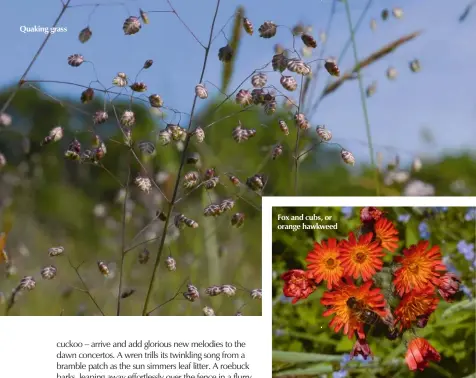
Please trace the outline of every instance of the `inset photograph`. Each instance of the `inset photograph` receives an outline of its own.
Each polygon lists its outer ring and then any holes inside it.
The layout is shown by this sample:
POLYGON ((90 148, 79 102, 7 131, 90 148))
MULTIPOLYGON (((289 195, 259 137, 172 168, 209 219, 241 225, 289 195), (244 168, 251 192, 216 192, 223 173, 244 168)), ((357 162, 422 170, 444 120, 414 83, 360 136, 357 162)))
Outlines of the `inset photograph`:
POLYGON ((472 207, 272 207, 273 310, 273 377, 324 377, 328 378, 359 377, 473 377, 475 372, 475 266, 475 226, 476 208, 472 207))

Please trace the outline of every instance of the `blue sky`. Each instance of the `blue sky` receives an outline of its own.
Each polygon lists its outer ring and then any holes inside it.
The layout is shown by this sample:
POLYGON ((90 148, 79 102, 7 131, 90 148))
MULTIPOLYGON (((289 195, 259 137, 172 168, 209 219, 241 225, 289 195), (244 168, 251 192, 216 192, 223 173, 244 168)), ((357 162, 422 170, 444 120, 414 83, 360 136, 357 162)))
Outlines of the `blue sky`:
MULTIPOLYGON (((416 2, 408 0, 393 1, 375 0, 357 36, 359 57, 364 57, 385 44, 405 34, 418 30, 424 30, 420 37, 363 71, 365 85, 378 80, 377 94, 367 101, 375 148, 389 161, 397 151, 404 161, 416 156, 434 156, 444 152, 453 153, 463 148, 474 148, 476 137, 475 62, 476 14, 471 14, 463 24, 457 20, 469 0, 424 0, 416 2), (404 17, 400 20, 391 17, 385 22, 380 20, 381 9, 403 7, 404 17), (408 62, 415 58, 420 59, 422 71, 416 75, 408 69, 408 62), (390 83, 384 73, 391 64, 399 71, 398 79, 390 83), (431 143, 424 142, 421 137, 423 128, 431 130, 435 140, 431 143), (372 31, 369 26, 370 18, 377 18, 378 30, 372 31)), ((140 7, 147 11, 169 9, 166 1, 125 0, 123 6, 112 0, 72 0, 72 6, 97 2, 111 5, 98 7, 88 22, 94 35, 88 43, 82 45, 78 40, 78 32, 87 25, 92 6, 69 8, 58 26, 67 28, 67 32, 54 34, 27 78, 34 79, 69 81, 86 85, 96 78, 91 64, 72 69, 66 62, 68 55, 79 53, 94 63, 100 81, 109 86, 116 72, 123 71, 133 78, 146 59, 154 59, 154 66, 141 74, 140 79, 148 83, 149 91, 161 94, 168 106, 189 112, 200 73, 203 50, 171 13, 149 14, 150 22, 137 35, 125 36, 122 31, 123 21, 130 15, 138 15, 140 7)), ((10 15, 3 20, 3 48, 1 86, 8 85, 19 78, 44 38, 44 33, 20 33, 20 26, 51 26, 61 7, 60 0, 24 0, 20 1, 4 0, 0 6, 1 13, 10 15)), ((223 0, 217 19, 217 26, 221 28, 240 4, 245 7, 247 16, 253 21, 256 31, 262 22, 269 20, 292 27, 298 20, 313 26, 313 34, 317 38, 319 31, 325 29, 332 1, 286 0, 223 0)), ((354 153, 360 162, 369 162, 365 131, 357 81, 345 84, 340 90, 323 101, 318 113, 312 118, 313 124, 325 124, 333 133, 335 140, 354 153)), ((275 38, 267 40, 258 37, 257 31, 252 37, 245 34, 231 88, 235 87, 254 69, 270 61, 275 43, 291 46, 292 39, 288 30, 281 28, 275 38)), ((206 42, 215 4, 215 0, 173 0, 173 6, 202 42, 206 42)), ((348 36, 344 4, 339 3, 327 44, 327 55, 338 56, 348 36)), ((217 50, 227 43, 223 36, 218 36, 213 46, 205 78, 218 85, 220 81, 221 64, 217 58, 217 50)), ((45 87, 52 95, 80 96, 81 89, 64 85, 52 84, 45 87)), ((367 0, 350 0, 354 23, 366 5, 367 0)), ((340 66, 344 71, 354 63, 351 48, 340 66)), ((279 76, 271 74, 270 81, 277 82, 279 76)))

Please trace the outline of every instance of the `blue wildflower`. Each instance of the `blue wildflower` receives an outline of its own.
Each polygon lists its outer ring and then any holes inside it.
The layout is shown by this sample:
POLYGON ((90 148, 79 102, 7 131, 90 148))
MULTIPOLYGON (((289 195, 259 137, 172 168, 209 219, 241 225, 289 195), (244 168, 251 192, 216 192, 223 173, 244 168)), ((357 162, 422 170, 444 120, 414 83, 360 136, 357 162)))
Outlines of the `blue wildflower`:
POLYGON ((433 211, 437 213, 446 212, 448 211, 448 207, 435 207, 434 206, 433 211))
POLYGON ((350 218, 352 214, 353 210, 353 207, 342 207, 341 209, 341 213, 343 214, 345 218, 350 218))
POLYGON ((473 298, 471 291, 468 287, 464 285, 460 285, 460 290, 464 292, 463 293, 470 299, 474 299, 473 298))
POLYGON ((333 378, 343 378, 347 377, 348 373, 346 370, 338 370, 340 371, 333 372, 332 377, 333 378))
POLYGON ((280 302, 283 303, 291 303, 293 299, 292 297, 286 297, 285 295, 281 295, 279 299, 280 302))
POLYGON ((476 246, 472 243, 469 243, 464 240, 460 240, 457 245, 457 249, 459 253, 460 253, 464 256, 466 260, 471 261, 473 261, 475 256, 474 247, 476 246))
POLYGON ((407 223, 411 217, 411 215, 409 214, 403 214, 398 216, 398 221, 403 223, 407 223))
POLYGON ((465 220, 467 221, 471 221, 476 219, 476 208, 469 208, 465 215, 465 220))
POLYGON ((424 239, 429 239, 430 235, 429 227, 428 227, 427 223, 423 222, 421 222, 418 227, 419 233, 421 238, 424 239))

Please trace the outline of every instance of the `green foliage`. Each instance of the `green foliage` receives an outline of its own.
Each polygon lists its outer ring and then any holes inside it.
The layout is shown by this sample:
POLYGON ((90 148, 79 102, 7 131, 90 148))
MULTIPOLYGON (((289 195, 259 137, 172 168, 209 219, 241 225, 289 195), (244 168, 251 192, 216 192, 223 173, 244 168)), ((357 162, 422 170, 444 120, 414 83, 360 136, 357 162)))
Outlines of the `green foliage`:
MULTIPOLYGON (((313 246, 313 242, 332 237, 339 239, 346 238, 349 232, 357 230, 360 224, 359 209, 353 208, 349 215, 347 209, 335 208, 288 207, 273 209, 273 372, 274 376, 329 376, 341 369, 339 361, 352 350, 354 341, 339 333, 334 333, 328 325, 332 317, 323 317, 324 306, 319 303, 326 288, 322 283, 310 297, 293 304, 282 294, 283 282, 280 277, 288 269, 304 269, 306 265, 305 257, 313 246), (278 220, 278 214, 290 216, 303 215, 332 216, 332 223, 338 222, 338 230, 278 230, 277 225, 285 223, 278 220), (326 363, 319 359, 319 355, 334 356, 338 363, 326 363), (316 368, 322 372, 313 372, 312 362, 317 360, 321 362, 316 368)), ((370 347, 375 356, 372 361, 355 360, 344 366, 350 377, 453 377, 457 378, 467 376, 475 371, 476 308, 474 299, 464 299, 465 294, 459 292, 453 304, 441 300, 436 311, 432 314, 426 327, 422 329, 416 328, 416 334, 429 340, 441 355, 441 363, 431 365, 422 372, 410 372, 404 361, 406 343, 413 336, 408 332, 395 341, 391 341, 378 334, 378 330, 371 331, 369 338, 370 347)), ((444 261, 449 269, 457 269, 457 274, 471 296, 475 296, 473 261, 468 261, 458 250, 457 245, 460 240, 475 244, 475 220, 465 220, 466 208, 395 208, 381 209, 387 212, 386 216, 396 224, 401 242, 397 253, 422 239, 420 230, 422 222, 428 226, 430 244, 440 246, 444 261), (403 215, 411 217, 405 222, 403 215)), ((286 224, 299 224, 304 221, 286 221, 286 224)), ((384 258, 388 266, 394 255, 384 258)), ((380 283, 385 288, 391 283, 380 283)))

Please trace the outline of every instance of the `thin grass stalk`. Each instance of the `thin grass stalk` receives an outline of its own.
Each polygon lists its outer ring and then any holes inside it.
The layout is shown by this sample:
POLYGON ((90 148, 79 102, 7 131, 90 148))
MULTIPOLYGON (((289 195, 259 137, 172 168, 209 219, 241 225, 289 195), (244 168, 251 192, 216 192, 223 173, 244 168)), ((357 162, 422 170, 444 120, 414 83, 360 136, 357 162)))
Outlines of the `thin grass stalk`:
MULTIPOLYGON (((147 310, 154 284, 155 277, 163 251, 168 227, 178 192, 178 189, 183 168, 185 164, 187 150, 192 136, 190 132, 198 96, 195 95, 190 115, 190 119, 187 131, 187 135, 182 153, 181 160, 177 174, 173 194, 168 206, 167 217, 164 226, 161 239, 158 250, 147 292, 142 312, 142 316, 146 316, 148 312, 147 310)), ((210 30, 209 40, 205 52, 201 74, 198 82, 202 83, 207 64, 213 36, 213 32, 221 0, 217 0, 217 3, 213 19, 210 30)))
POLYGON ((129 152, 127 159, 128 173, 126 182, 124 186, 125 192, 124 201, 122 210, 121 231, 121 255, 119 269, 119 280, 117 298, 117 304, 116 315, 120 317, 121 305, 121 299, 123 283, 124 264, 126 245, 126 222, 127 204, 127 200, 129 193, 129 188, 131 172, 131 152, 129 152))
POLYGON ((350 8, 348 0, 344 0, 346 12, 346 16, 351 37, 355 63, 356 65, 356 71, 359 85, 361 102, 366 128, 367 137, 371 164, 374 168, 375 172, 375 183, 376 195, 380 197, 380 183, 378 171, 374 156, 374 150, 372 142, 372 138, 369 119, 367 106, 366 101, 366 96, 362 78, 360 69, 359 62, 355 32, 352 23, 350 8))
MULTIPOLYGON (((295 143, 294 154, 294 164, 293 168, 294 182, 294 195, 298 197, 298 184, 299 164, 299 160, 298 153, 300 137, 300 131, 301 131, 299 127, 297 127, 297 134, 295 143)), ((303 90, 303 75, 301 75, 300 88, 299 102, 298 105, 297 113, 300 113, 301 105, 303 90)))

